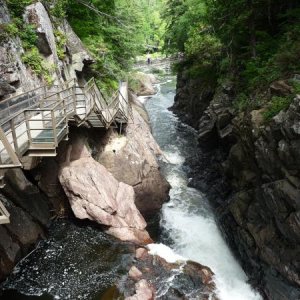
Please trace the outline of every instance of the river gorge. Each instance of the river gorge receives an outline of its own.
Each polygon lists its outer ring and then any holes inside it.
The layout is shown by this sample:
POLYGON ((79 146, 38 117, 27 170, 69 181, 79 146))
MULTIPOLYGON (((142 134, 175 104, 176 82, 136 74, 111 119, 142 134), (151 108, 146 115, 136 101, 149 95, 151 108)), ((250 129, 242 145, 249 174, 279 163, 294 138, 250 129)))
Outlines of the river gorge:
MULTIPOLYGON (((252 289, 247 281, 247 277, 227 245, 218 226, 212 209, 205 194, 189 186, 191 180, 188 176, 192 167, 187 162, 197 155, 198 149, 197 132, 191 127, 183 123, 168 109, 174 104, 176 77, 167 74, 161 77, 160 83, 156 84, 157 94, 151 97, 141 97, 140 101, 144 102, 149 117, 153 135, 163 152, 160 162, 161 169, 171 186, 169 202, 165 203, 159 216, 159 225, 156 217, 151 223, 150 230, 154 236, 155 244, 151 245, 151 253, 170 259, 192 260, 209 267, 215 274, 216 294, 219 300, 255 300, 261 299, 260 295, 252 289)), ((96 299, 113 299, 111 291, 113 285, 124 276, 133 260, 132 245, 120 242, 101 232, 99 228, 90 223, 72 220, 56 220, 51 226, 48 239, 39 243, 36 249, 18 264, 11 275, 1 286, 3 293, 0 299, 96 299)), ((161 281, 155 299, 168 299, 168 292, 179 284, 175 274, 161 281)), ((202 299, 195 289, 188 299, 202 299)))

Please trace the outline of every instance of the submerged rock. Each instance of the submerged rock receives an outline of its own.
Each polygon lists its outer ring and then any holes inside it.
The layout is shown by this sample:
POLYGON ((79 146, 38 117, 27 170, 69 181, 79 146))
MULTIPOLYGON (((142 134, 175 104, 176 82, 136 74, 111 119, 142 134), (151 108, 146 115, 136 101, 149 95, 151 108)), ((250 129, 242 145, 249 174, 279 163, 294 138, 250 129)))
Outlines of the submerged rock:
POLYGON ((120 290, 124 295, 126 300, 165 299, 183 299, 216 300, 218 299, 215 292, 215 284, 213 280, 214 273, 209 268, 195 262, 189 261, 183 261, 169 262, 165 259, 157 255, 152 255, 144 248, 138 248, 136 251, 136 262, 131 268, 125 280, 121 281, 118 285, 120 290))
POLYGON ((146 223, 134 203, 134 191, 132 187, 116 180, 103 166, 90 157, 84 157, 82 158, 65 164, 60 171, 59 178, 61 184, 70 201, 71 207, 76 217, 80 219, 88 219, 93 220, 106 227, 105 231, 124 241, 129 241, 144 244, 151 242, 149 235, 145 229, 146 223))

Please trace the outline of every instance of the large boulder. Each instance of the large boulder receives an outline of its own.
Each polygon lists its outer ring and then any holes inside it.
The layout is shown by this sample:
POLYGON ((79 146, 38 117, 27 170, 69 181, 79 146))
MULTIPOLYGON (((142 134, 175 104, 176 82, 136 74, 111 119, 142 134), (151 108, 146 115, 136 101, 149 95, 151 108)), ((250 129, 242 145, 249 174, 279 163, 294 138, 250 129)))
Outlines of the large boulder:
POLYGON ((59 178, 61 184, 70 201, 71 207, 76 217, 83 219, 89 219, 97 222, 105 227, 106 232, 122 240, 144 244, 151 242, 149 235, 145 229, 147 224, 134 204, 134 191, 132 187, 119 181, 101 165, 91 157, 84 157, 65 164, 60 171, 59 178))
POLYGON ((161 208, 163 203, 168 199, 168 194, 170 186, 159 170, 159 166, 157 161, 157 157, 162 154, 161 150, 152 135, 148 125, 137 111, 133 108, 133 122, 129 122, 126 129, 126 133, 123 137, 113 132, 110 136, 108 143, 104 146, 104 150, 100 154, 98 160, 104 166, 114 175, 116 179, 130 185, 134 188, 136 195, 136 204, 138 208, 143 215, 150 215, 156 212, 161 208))
POLYGON ((24 15, 24 19, 26 23, 32 24, 36 26, 36 30, 38 37, 37 46, 40 52, 46 56, 53 55, 57 61, 56 45, 53 30, 52 24, 48 14, 45 8, 41 2, 37 2, 26 7, 24 15))
POLYGON ((151 74, 141 73, 143 72, 138 72, 133 75, 134 80, 137 82, 136 92, 138 96, 144 96, 153 95, 157 92, 153 84, 157 83, 155 76, 151 74))

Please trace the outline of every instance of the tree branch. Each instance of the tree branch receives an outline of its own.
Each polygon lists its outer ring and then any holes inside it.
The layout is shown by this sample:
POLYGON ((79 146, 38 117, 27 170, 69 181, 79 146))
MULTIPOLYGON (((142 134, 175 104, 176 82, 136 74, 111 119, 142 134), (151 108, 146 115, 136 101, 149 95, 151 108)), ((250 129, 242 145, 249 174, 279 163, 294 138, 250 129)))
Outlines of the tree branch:
POLYGON ((82 0, 78 0, 76 1, 89 9, 93 11, 99 16, 103 16, 107 18, 116 20, 118 23, 124 27, 127 27, 121 20, 116 17, 109 14, 103 12, 99 10, 92 4, 85 2, 87 1, 82 0))

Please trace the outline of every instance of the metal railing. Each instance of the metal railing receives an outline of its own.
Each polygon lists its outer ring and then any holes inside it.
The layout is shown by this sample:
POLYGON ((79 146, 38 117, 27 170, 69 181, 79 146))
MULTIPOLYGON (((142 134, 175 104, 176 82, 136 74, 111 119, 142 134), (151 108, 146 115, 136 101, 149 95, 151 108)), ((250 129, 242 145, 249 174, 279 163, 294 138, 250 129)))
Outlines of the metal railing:
POLYGON ((128 104, 127 86, 121 85, 119 89, 110 100, 106 99, 98 88, 93 78, 82 87, 78 86, 75 80, 71 80, 65 83, 61 86, 53 86, 50 88, 43 86, 17 96, 9 98, 1 103, 5 115, 1 112, 3 117, 0 117, 0 169, 15 167, 21 167, 20 158, 30 150, 33 154, 32 156, 43 156, 43 151, 33 153, 37 150, 55 150, 61 140, 67 136, 68 132, 68 120, 73 119, 77 122, 77 126, 87 123, 91 126, 108 128, 116 120, 123 123, 128 122, 129 102, 128 104))

